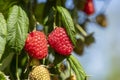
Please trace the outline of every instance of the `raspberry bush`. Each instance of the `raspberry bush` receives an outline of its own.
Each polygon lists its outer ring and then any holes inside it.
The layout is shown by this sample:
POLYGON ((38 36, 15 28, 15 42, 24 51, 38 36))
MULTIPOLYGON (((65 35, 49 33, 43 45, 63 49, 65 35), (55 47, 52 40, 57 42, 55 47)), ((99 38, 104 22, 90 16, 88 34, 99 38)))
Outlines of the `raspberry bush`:
MULTIPOLYGON (((74 1, 74 8, 70 9, 66 8, 65 3, 66 5, 66 0, 48 0, 45 2, 38 2, 41 0, 10 0, 6 1, 4 0, 0 0, 0 74, 0 80, 22 80, 26 79, 35 80, 85 80, 87 79, 87 75, 82 67, 79 62, 74 55, 75 53, 79 56, 81 55, 83 50, 84 50, 85 45, 89 46, 94 40, 92 34, 86 34, 85 28, 85 24, 80 24, 78 21, 77 15, 79 10, 84 11, 83 9, 84 8, 77 9, 78 5, 76 0, 72 0, 74 1)), ((95 13, 89 11, 90 12, 86 14, 93 14, 95 13)), ((84 6, 85 1, 82 5, 81 7, 85 7, 84 6)), ((88 7, 87 5, 87 9, 85 11, 88 12, 88 7)))

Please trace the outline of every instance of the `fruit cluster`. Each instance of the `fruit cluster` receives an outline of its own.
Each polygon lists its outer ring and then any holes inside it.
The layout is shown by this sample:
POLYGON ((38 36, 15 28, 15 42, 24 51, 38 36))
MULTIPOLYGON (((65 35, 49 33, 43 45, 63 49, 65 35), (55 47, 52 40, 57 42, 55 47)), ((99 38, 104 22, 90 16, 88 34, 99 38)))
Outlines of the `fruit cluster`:
POLYGON ((46 37, 44 33, 39 31, 34 31, 28 34, 28 35, 25 45, 25 50, 28 52, 29 56, 30 56, 37 59, 41 59, 45 58, 48 54, 48 50, 47 43, 58 53, 62 55, 70 55, 73 50, 73 46, 72 43, 69 38, 64 28, 60 27, 55 28, 49 35, 48 37, 48 43, 47 41, 46 37))
MULTIPOLYGON (((34 31, 28 34, 28 36, 25 43, 25 49, 27 53, 28 51, 29 56, 36 59, 41 59, 45 58, 48 54, 48 45, 47 47, 48 43, 49 43, 49 44, 58 54, 63 55, 65 56, 70 55, 73 50, 73 46, 72 43, 69 38, 64 28, 60 27, 56 27, 48 36, 48 41, 46 38, 45 34, 43 32, 39 31, 34 31)), ((30 72, 29 77, 30 80, 50 80, 50 76, 48 70, 45 68, 41 66, 38 66, 36 67, 30 72)))

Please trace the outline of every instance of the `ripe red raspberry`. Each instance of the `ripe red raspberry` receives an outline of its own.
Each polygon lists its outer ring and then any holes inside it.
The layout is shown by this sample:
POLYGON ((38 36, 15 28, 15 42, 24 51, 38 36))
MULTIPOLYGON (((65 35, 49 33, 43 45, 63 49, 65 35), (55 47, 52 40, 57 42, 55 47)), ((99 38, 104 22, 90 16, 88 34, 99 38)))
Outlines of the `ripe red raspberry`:
POLYGON ((44 33, 39 31, 34 31, 30 33, 29 34, 25 43, 25 49, 31 57, 38 59, 42 59, 47 56, 48 52, 47 43, 46 37, 44 33))
POLYGON ((54 50, 55 48, 55 51, 62 55, 70 55, 73 50, 73 46, 64 28, 58 27, 56 28, 50 33, 48 37, 48 41, 50 45, 54 50))
POLYGON ((84 7, 84 11, 87 15, 91 15, 94 14, 95 10, 94 7, 93 0, 87 0, 84 7))

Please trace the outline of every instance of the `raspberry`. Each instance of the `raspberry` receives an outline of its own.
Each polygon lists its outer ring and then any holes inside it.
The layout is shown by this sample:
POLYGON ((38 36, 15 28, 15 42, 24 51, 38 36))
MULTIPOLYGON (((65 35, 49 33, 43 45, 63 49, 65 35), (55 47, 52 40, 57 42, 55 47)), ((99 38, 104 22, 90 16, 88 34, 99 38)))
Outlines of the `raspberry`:
POLYGON ((64 56, 69 55, 70 55, 73 50, 73 46, 64 28, 58 27, 56 28, 50 33, 48 37, 48 41, 50 45, 53 49, 55 49, 56 52, 62 55, 66 55, 64 56))
POLYGON ((92 15, 95 11, 94 7, 93 0, 87 0, 84 7, 84 12, 88 15, 92 15))
POLYGON ((47 43, 46 37, 44 33, 39 31, 34 31, 30 33, 29 34, 25 43, 25 49, 31 57, 38 59, 42 59, 47 56, 48 52, 47 43))
POLYGON ((49 72, 45 67, 41 66, 39 66, 35 67, 30 73, 28 77, 29 79, 30 80, 50 80, 50 76, 49 72))

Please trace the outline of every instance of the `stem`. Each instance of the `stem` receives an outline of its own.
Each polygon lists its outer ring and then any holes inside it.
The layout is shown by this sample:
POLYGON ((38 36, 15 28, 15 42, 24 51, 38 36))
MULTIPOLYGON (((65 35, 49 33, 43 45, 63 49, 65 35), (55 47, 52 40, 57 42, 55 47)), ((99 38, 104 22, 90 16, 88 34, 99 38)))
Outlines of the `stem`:
POLYGON ((16 74, 17 80, 21 80, 20 79, 18 71, 18 54, 16 54, 16 74))
POLYGON ((30 64, 32 65, 30 66, 39 66, 40 64, 39 60, 35 58, 32 58, 32 60, 30 64))
POLYGON ((72 74, 72 70, 68 59, 67 60, 68 70, 70 73, 70 77, 72 74))
POLYGON ((50 76, 55 76, 55 74, 50 74, 50 76))
POLYGON ((37 21, 34 14, 32 12, 32 17, 35 22, 36 24, 37 22, 37 21))
POLYGON ((24 71, 24 73, 26 73, 30 65, 31 60, 30 60, 28 56, 27 55, 28 59, 28 62, 24 71))
POLYGON ((49 54, 46 61, 46 65, 50 64, 49 63, 49 57, 50 59, 49 54))
POLYGON ((55 21, 53 24, 53 27, 55 30, 56 26, 55 21))
POLYGON ((43 65, 45 65, 45 57, 43 60, 43 65))
MULTIPOLYGON (((54 15, 54 19, 53 26, 55 30, 56 27, 56 11, 54 15)), ((54 9, 56 8, 52 7, 53 10, 56 10, 54 9)))
POLYGON ((82 28, 80 25, 76 24, 77 29, 84 35, 82 36, 87 36, 87 34, 82 28))

